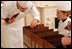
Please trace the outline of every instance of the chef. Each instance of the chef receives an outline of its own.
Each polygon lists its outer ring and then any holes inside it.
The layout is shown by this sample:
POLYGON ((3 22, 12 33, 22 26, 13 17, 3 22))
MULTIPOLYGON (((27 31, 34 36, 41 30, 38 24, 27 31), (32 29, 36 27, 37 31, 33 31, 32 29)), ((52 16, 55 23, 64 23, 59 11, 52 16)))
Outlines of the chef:
POLYGON ((26 14, 31 14, 33 17, 34 18, 30 26, 31 28, 35 27, 39 20, 40 20, 40 16, 39 12, 36 8, 31 1, 4 1, 3 6, 1 9, 1 17, 3 21, 4 19, 3 23, 1 22, 2 23, 1 26, 1 46, 5 48, 23 48, 23 32, 24 20, 24 16, 28 15, 26 14), (17 17, 12 19, 11 19, 13 15, 17 14, 18 13, 19 13, 17 17), (7 18, 9 18, 7 22, 4 20, 7 18))
POLYGON ((71 24, 71 19, 69 17, 71 14, 71 1, 58 1, 57 4, 58 2, 57 7, 58 10, 57 11, 57 16, 60 21, 59 20, 59 24, 58 28, 59 34, 64 35, 64 36, 61 40, 63 46, 65 49, 67 45, 71 45, 71 28, 70 30, 71 26, 70 28, 71 24), (67 29, 64 28, 68 27, 67 28, 67 29))

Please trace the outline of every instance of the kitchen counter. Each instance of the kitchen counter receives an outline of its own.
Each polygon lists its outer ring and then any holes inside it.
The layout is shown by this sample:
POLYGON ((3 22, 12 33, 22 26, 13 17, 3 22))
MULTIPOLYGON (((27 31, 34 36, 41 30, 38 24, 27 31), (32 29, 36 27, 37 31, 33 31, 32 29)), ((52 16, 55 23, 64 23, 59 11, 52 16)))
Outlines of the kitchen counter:
POLYGON ((61 38, 65 36, 61 35, 60 34, 59 36, 58 31, 53 31, 53 29, 49 29, 49 28, 44 26, 43 24, 41 24, 37 25, 35 28, 31 28, 28 26, 23 27, 23 31, 24 35, 23 33, 24 37, 24 42, 26 46, 27 44, 28 48, 55 48, 60 46, 61 44, 61 38))

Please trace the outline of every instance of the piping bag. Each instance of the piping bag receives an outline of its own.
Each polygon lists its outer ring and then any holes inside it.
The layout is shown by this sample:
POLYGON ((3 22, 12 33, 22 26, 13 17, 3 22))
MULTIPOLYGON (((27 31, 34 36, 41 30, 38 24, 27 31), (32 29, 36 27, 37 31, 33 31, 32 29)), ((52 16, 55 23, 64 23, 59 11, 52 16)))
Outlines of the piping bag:
MULTIPOLYGON (((19 14, 18 12, 17 14, 13 15, 11 19, 12 21, 12 19, 17 17, 19 14)), ((3 19, 5 20, 5 22, 9 22, 9 18, 0 18, 3 19)))

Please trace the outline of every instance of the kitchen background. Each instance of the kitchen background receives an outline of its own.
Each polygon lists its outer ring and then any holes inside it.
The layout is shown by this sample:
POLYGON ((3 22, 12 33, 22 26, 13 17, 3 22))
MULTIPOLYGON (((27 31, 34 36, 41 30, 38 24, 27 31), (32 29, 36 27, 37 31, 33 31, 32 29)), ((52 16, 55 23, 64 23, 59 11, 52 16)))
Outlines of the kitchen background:
MULTIPOLYGON (((45 25, 46 26, 50 28, 48 29, 52 29, 56 30, 55 27, 55 18, 57 17, 56 14, 57 7, 55 6, 57 5, 56 2, 57 1, 32 1, 35 6, 36 6, 40 13, 40 23, 45 25)), ((24 19, 25 23, 24 24, 28 26, 29 24, 30 26, 30 24, 33 19, 33 17, 29 15, 27 15, 24 19)))
MULTIPOLYGON (((58 30, 54 27, 58 26, 55 24, 56 17, 57 18, 56 14, 57 12, 56 13, 57 9, 57 5, 56 1, 32 1, 32 2, 36 7, 40 13, 40 19, 39 24, 43 24, 48 27, 50 28, 48 29, 54 29, 54 31, 58 30)), ((33 18, 29 13, 28 16, 27 14, 25 18, 24 16, 24 26, 29 26, 31 23, 33 19, 33 18)), ((24 49, 26 47, 24 44, 24 49)), ((2 22, 2 21, 1 20, 1 22, 2 22)))
MULTIPOLYGON (((55 26, 55 18, 57 17, 56 14, 57 7, 55 6, 57 5, 56 2, 57 1, 32 1, 32 2, 36 7, 40 13, 40 22, 38 23, 43 24, 48 27, 50 28, 48 29, 55 29, 56 31, 55 26)), ((25 18, 24 16, 24 24, 25 26, 29 26, 31 22, 33 19, 33 17, 28 14, 25 18)), ((1 22, 2 22, 2 21, 1 20, 1 22)))

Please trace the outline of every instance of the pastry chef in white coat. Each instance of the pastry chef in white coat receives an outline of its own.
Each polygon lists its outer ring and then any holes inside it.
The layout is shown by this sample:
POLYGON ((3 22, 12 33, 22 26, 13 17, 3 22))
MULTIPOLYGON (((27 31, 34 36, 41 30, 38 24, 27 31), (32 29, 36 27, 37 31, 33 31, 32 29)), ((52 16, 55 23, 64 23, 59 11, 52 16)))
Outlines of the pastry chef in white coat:
POLYGON ((57 4, 57 10, 58 8, 57 12, 57 16, 60 21, 59 20, 59 24, 58 28, 59 34, 64 35, 64 36, 61 40, 63 47, 67 48, 66 47, 66 45, 71 45, 71 31, 70 29, 71 27, 70 28, 71 24, 71 19, 69 17, 71 14, 71 1, 58 1, 57 4), (69 29, 65 29, 67 26, 69 29), (68 26, 69 26, 69 27, 68 27, 68 26))
POLYGON ((31 1, 6 1, 3 3, 3 7, 1 9, 1 16, 2 20, 4 20, 3 23, 1 22, 2 23, 1 26, 1 46, 5 48, 23 48, 23 32, 24 20, 24 16, 28 15, 26 14, 31 14, 33 17, 34 18, 30 26, 31 28, 32 26, 32 28, 36 26, 37 23, 40 19, 40 14, 38 10, 36 8, 31 1), (17 14, 18 13, 20 14, 15 18, 11 19, 13 15, 17 14), (5 20, 5 18, 9 18, 9 21, 7 22, 5 22, 4 18, 5 20))

